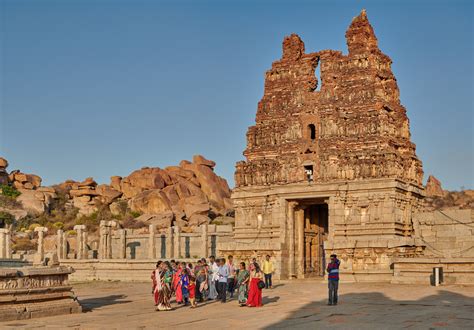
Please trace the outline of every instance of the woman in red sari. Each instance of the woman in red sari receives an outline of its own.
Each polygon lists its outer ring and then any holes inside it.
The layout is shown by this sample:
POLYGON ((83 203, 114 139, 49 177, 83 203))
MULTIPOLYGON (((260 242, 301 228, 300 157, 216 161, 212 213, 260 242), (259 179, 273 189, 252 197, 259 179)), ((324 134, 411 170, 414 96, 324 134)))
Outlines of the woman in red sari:
POLYGON ((180 263, 178 261, 177 263, 177 269, 173 276, 173 286, 177 303, 180 304, 183 302, 182 290, 181 283, 182 268, 180 263))
POLYGON ((250 268, 250 277, 248 297, 246 305, 250 307, 259 307, 263 306, 262 301, 262 289, 258 288, 258 284, 263 278, 263 274, 258 264, 256 263, 251 263, 250 268))

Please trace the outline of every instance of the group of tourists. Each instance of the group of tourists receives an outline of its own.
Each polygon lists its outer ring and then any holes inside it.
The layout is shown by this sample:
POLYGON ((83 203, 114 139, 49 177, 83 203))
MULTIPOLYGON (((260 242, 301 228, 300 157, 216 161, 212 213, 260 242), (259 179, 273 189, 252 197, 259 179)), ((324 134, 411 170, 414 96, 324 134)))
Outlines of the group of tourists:
POLYGON ((174 260, 168 261, 158 261, 151 277, 153 285, 152 290, 156 310, 161 311, 171 310, 171 300, 174 295, 177 304, 195 308, 198 304, 211 299, 223 303, 227 302, 227 296, 232 299, 237 290, 237 300, 240 306, 257 307, 262 306, 262 288, 272 288, 272 282, 273 264, 270 260, 270 255, 266 256, 262 269, 254 257, 247 268, 246 262, 241 262, 236 266, 231 255, 227 259, 210 256, 208 262, 204 257, 194 264, 174 260))

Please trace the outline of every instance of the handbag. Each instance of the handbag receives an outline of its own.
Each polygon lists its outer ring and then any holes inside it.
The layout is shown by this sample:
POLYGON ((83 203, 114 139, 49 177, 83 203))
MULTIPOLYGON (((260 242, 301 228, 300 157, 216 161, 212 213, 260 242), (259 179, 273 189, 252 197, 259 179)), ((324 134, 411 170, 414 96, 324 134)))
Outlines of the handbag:
POLYGON ((261 289, 265 288, 265 284, 263 280, 260 280, 257 284, 258 288, 261 289))

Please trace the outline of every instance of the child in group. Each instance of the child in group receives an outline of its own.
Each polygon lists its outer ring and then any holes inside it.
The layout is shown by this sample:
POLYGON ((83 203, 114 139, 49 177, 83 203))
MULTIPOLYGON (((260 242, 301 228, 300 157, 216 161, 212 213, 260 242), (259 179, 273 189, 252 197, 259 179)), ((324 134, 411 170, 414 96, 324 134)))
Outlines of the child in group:
POLYGON ((189 279, 189 286, 188 286, 190 305, 191 303, 191 308, 195 308, 197 305, 195 297, 196 284, 196 280, 194 276, 190 276, 189 279))

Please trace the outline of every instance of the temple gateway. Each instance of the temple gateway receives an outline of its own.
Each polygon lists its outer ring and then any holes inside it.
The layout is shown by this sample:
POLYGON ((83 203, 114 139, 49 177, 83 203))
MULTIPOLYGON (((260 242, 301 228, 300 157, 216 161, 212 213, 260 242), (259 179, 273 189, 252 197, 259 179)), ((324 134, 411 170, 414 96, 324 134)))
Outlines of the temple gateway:
POLYGON ((364 11, 354 18, 346 33, 348 55, 330 49, 306 54, 303 42, 296 33, 284 38, 282 58, 274 63, 266 73, 264 95, 258 105, 255 124, 247 130, 247 146, 244 153, 246 160, 237 162, 235 176, 236 187, 232 195, 236 216, 233 241, 219 246, 220 253, 233 255, 244 260, 270 254, 277 264, 276 278, 303 278, 324 275, 324 268, 330 254, 336 253, 341 260, 341 269, 346 280, 388 280, 393 274, 391 267, 394 258, 410 258, 422 255, 424 247, 419 241, 415 232, 413 217, 422 207, 424 189, 422 185, 423 169, 410 138, 409 121, 404 107, 400 103, 397 82, 391 70, 391 59, 378 48, 377 39, 364 11), (319 68, 320 76, 315 75, 319 68))

